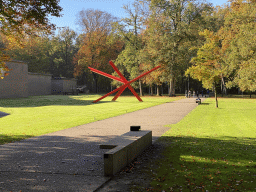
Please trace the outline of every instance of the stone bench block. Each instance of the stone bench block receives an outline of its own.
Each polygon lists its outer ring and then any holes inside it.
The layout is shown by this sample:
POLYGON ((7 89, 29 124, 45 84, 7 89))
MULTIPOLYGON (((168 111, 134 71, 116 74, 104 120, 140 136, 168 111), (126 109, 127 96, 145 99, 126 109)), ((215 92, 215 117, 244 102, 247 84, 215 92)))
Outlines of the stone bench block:
POLYGON ((104 172, 105 176, 112 176, 130 163, 149 146, 152 145, 152 131, 148 131, 145 130, 141 131, 131 131, 113 139, 100 145, 100 149, 111 149, 105 153, 104 156, 104 172))

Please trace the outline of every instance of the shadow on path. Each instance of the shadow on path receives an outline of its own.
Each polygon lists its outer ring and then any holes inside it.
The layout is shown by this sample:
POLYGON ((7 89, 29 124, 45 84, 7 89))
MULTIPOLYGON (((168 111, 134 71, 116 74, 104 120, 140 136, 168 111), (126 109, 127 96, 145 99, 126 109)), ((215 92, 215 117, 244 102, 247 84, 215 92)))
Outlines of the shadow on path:
POLYGON ((99 146, 101 143, 113 138, 116 135, 104 136, 93 135, 89 136, 81 135, 81 137, 77 138, 61 136, 45 136, 35 137, 17 142, 1 145, 0 146, 0 176, 1 180, 0 185, 0 190, 7 191, 72 191, 94 191, 100 184, 105 182, 111 178, 104 176, 104 163, 103 154, 110 149, 100 149, 99 146))

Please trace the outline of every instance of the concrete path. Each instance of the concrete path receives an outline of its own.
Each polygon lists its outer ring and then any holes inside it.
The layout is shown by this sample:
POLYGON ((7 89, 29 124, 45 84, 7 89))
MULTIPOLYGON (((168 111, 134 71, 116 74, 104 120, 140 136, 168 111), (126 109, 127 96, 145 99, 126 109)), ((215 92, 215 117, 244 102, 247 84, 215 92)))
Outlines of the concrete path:
POLYGON ((169 124, 174 124, 178 122, 198 105, 195 102, 195 98, 189 98, 176 101, 141 110, 115 117, 83 125, 41 136, 28 139, 18 142, 2 145, 0 145, 0 191, 55 191, 94 191, 110 179, 110 177, 104 177, 103 162, 103 155, 108 149, 99 149, 99 144, 112 138, 123 134, 129 131, 131 125, 140 125, 142 130, 152 130, 153 138, 154 143, 157 139, 170 128, 163 126, 169 124))

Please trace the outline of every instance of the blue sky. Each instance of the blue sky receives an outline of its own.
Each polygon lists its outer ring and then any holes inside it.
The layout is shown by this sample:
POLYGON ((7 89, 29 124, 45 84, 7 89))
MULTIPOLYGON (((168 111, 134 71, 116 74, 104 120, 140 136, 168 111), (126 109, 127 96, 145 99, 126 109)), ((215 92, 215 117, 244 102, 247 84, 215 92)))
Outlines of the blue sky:
MULTIPOLYGON (((90 8, 94 9, 98 9, 109 13, 116 17, 123 18, 127 16, 122 6, 133 2, 133 0, 60 0, 60 5, 63 9, 64 10, 60 13, 64 15, 60 18, 54 17, 50 19, 51 23, 56 24, 57 27, 63 27, 67 26, 79 33, 80 33, 79 28, 79 26, 75 24, 76 18, 76 16, 80 10, 86 9, 85 10, 90 8)), ((221 5, 227 2, 227 0, 209 0, 207 1, 213 3, 214 6, 219 5, 221 5)))

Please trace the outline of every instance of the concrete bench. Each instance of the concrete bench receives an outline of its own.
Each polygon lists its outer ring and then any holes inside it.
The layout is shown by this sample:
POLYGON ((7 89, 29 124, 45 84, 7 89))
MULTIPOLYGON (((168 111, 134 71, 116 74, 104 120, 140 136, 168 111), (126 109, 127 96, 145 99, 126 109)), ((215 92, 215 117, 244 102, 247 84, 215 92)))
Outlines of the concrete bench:
POLYGON ((100 149, 111 149, 105 153, 104 156, 104 172, 105 176, 112 176, 130 163, 142 152, 148 147, 153 144, 152 143, 152 131, 142 130, 144 131, 131 131, 124 134, 111 140, 100 145, 100 149))

